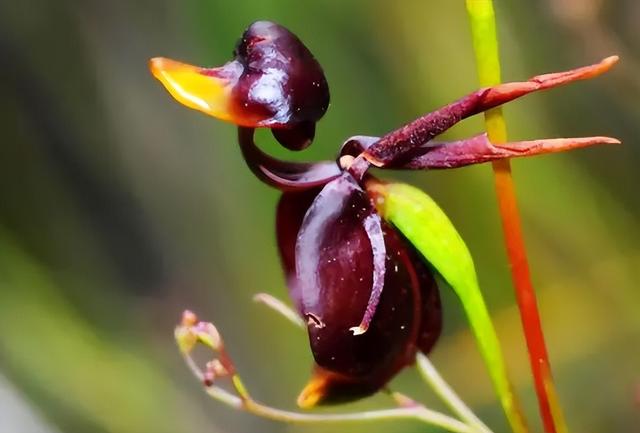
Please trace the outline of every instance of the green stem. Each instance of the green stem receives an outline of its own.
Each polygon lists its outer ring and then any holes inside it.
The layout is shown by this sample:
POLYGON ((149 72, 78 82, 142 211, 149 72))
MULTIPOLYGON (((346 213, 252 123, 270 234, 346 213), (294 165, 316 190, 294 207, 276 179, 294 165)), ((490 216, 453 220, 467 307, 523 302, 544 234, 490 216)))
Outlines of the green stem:
MULTIPOLYGON (((484 433, 479 430, 456 419, 436 411, 431 410, 419 404, 414 406, 397 408, 347 413, 327 414, 310 414, 279 409, 257 402, 251 397, 237 374, 231 377, 236 394, 215 385, 205 386, 205 390, 210 397, 234 409, 245 411, 259 417, 282 422, 309 424, 347 422, 382 421, 404 419, 415 420, 444 429, 453 433, 484 433)), ((183 353, 184 360, 193 374, 200 382, 204 382, 205 374, 197 365, 189 353, 183 353)))
POLYGON ((300 329, 306 329, 306 325, 298 313, 279 299, 267 293, 259 293, 253 296, 254 302, 262 304, 276 312, 295 326, 300 329))
POLYGON ((462 420, 467 424, 475 428, 478 433, 491 433, 491 431, 473 412, 461 399, 453 390, 449 385, 442 377, 426 355, 422 353, 418 353, 416 360, 417 368, 421 376, 430 386, 441 400, 462 420))
MULTIPOLYGON (((443 402, 468 426, 476 433, 493 433, 473 412, 461 399, 439 373, 425 354, 418 353, 416 359, 417 370, 426 383, 443 402)), ((284 317, 290 321, 299 328, 304 329, 305 325, 294 310, 280 300, 265 293, 261 293, 254 296, 254 300, 263 304, 284 317)), ((408 407, 414 409, 423 406, 400 393, 390 393, 395 400, 399 402, 406 402, 408 407)))
MULTIPOLYGON (((536 296, 531 281, 527 257, 521 227, 515 191, 509 160, 504 159, 493 163, 496 188, 506 247, 529 355, 541 415, 546 433, 566 433, 567 429, 558 400, 552 375, 537 305, 536 296)), ((492 86, 501 82, 499 54, 494 10, 492 0, 465 0, 470 20, 479 79, 481 86, 492 86)), ((506 124, 501 109, 497 108, 485 112, 486 129, 491 142, 498 145, 507 141, 506 124)), ((506 412, 515 432, 526 428, 520 414, 506 412)))

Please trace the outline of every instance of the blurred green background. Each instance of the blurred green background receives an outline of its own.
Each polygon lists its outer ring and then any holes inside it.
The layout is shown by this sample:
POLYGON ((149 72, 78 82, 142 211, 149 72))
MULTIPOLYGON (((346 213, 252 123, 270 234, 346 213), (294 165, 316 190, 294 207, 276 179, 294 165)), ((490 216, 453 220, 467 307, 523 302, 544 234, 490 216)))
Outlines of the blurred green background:
MULTIPOLYGON (((218 325, 253 395, 276 406, 292 408, 312 364, 305 336, 250 299, 259 290, 286 297, 274 241, 274 207, 279 194, 258 182, 246 168, 235 142, 235 128, 176 104, 147 71, 147 59, 161 55, 203 65, 219 65, 229 59, 236 39, 247 25, 258 18, 277 21, 298 34, 324 66, 332 91, 332 107, 319 125, 315 144, 302 154, 290 155, 265 135, 260 140, 271 154, 300 159, 331 158, 344 138, 357 134, 380 135, 477 87, 464 1, 324 1, 264 0, 223 2, 215 0, 0 1, 0 120, 2 128, 0 151, 0 432, 51 433, 351 432, 430 431, 416 423, 307 427, 281 425, 233 411, 207 398, 183 365, 173 342, 172 329, 183 309, 190 308, 218 325)), ((496 0, 505 80, 523 79, 536 74, 588 64, 613 53, 621 55, 622 63, 605 77, 528 97, 505 108, 511 139, 608 134, 622 139, 624 146, 596 148, 513 162, 527 243, 556 381, 573 432, 637 432, 640 424, 640 193, 640 145, 640 3, 636 0, 496 0)), ((452 171, 384 174, 405 179, 426 189, 448 213, 471 248, 514 378, 536 431, 541 429, 504 252, 490 166, 484 165, 452 171)), ((456 298, 444 287, 445 333, 431 358, 458 392, 497 433, 507 428, 456 298)), ((394 386, 439 409, 439 403, 409 370, 395 380, 394 386)), ((481 131, 482 118, 468 120, 447 135, 452 139, 481 131)), ((349 407, 368 408, 390 405, 381 395, 349 407)))

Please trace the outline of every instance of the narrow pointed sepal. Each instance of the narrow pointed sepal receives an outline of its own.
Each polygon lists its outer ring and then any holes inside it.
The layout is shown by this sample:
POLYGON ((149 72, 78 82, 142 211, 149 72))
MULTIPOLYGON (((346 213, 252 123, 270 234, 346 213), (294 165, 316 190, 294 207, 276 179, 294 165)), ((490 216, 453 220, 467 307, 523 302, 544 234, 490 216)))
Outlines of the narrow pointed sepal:
POLYGON ((444 169, 461 167, 474 164, 478 164, 505 158, 525 157, 567 151, 600 144, 620 144, 619 140, 609 137, 589 137, 545 139, 511 142, 496 146, 491 143, 485 133, 471 138, 450 142, 430 142, 415 153, 419 154, 406 162, 398 165, 396 168, 415 170, 426 169, 444 169))
POLYGON ((384 136, 378 141, 367 148, 363 154, 373 165, 380 167, 401 164, 411 157, 416 147, 426 143, 447 130, 463 119, 485 111, 536 91, 544 90, 577 81, 595 77, 611 69, 619 60, 617 56, 612 56, 604 59, 599 63, 567 71, 540 75, 534 77, 527 81, 506 83, 487 88, 483 88, 471 93, 466 96, 433 112, 427 114, 384 136))
POLYGON ((500 84, 486 89, 481 101, 481 107, 482 111, 492 108, 532 92, 544 90, 577 81, 594 78, 610 70, 619 60, 619 56, 609 56, 598 63, 566 71, 543 74, 535 76, 524 82, 513 82, 500 84))

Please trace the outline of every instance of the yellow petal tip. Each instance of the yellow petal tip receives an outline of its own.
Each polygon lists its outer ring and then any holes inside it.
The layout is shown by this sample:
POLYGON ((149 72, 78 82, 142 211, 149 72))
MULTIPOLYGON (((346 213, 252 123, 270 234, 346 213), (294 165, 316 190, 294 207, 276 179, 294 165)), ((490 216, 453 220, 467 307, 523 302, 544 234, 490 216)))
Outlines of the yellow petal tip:
POLYGON ((227 80, 213 76, 202 74, 203 68, 162 57, 154 57, 149 60, 149 68, 154 77, 159 80, 170 94, 180 103, 190 108, 195 109, 222 120, 231 120, 232 116, 229 110, 230 84, 227 80))
POLYGON ((318 405, 324 397, 326 385, 326 378, 322 375, 314 375, 298 396, 297 401, 297 405, 302 409, 310 409, 318 405))

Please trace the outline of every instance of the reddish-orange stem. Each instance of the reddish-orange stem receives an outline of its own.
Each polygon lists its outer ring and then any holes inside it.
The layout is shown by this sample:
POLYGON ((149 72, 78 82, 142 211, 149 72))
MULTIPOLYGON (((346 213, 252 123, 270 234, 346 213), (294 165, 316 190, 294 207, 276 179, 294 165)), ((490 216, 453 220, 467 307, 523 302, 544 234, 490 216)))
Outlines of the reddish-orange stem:
POLYGON ((506 247, 514 286, 529 354, 530 362, 540 409, 545 431, 549 433, 557 433, 556 425, 564 425, 564 420, 554 418, 562 417, 561 413, 552 410, 552 405, 557 399, 552 377, 550 365, 539 314, 535 292, 531 281, 529 267, 522 232, 514 185, 511 174, 510 161, 505 159, 493 163, 498 201, 506 247))

